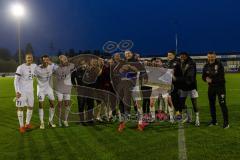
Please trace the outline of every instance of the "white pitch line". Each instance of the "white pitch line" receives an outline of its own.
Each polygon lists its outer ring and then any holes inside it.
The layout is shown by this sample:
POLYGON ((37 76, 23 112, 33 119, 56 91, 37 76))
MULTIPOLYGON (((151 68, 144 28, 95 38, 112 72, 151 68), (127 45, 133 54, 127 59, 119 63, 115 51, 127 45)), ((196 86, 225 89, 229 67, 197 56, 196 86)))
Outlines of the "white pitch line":
POLYGON ((184 127, 182 123, 180 122, 179 121, 178 128, 178 148, 179 156, 179 160, 187 160, 187 151, 185 141, 184 127))

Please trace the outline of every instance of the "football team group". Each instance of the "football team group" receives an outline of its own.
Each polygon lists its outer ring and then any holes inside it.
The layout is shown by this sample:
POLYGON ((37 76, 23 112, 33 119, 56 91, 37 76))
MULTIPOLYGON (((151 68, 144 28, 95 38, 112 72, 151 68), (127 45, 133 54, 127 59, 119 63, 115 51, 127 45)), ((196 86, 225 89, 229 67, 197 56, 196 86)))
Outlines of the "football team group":
MULTIPOLYGON (((186 98, 190 97, 193 108, 195 120, 195 126, 200 126, 199 111, 197 100, 198 97, 196 75, 196 64, 186 52, 181 52, 178 58, 174 51, 169 51, 165 60, 158 58, 153 58, 150 60, 142 60, 139 55, 129 51, 125 51, 123 58, 120 53, 115 53, 111 59, 103 59, 99 57, 81 58, 77 60, 73 58, 69 59, 64 55, 59 56, 59 63, 53 63, 48 55, 41 56, 41 64, 37 65, 33 63, 33 56, 30 52, 25 54, 25 64, 18 66, 14 80, 14 84, 16 95, 16 99, 17 115, 20 127, 19 132, 23 133, 32 128, 31 119, 33 113, 34 101, 34 90, 33 81, 35 76, 37 80, 37 94, 39 105, 39 109, 40 129, 45 129, 44 118, 44 105, 45 97, 47 97, 50 105, 49 110, 48 127, 56 127, 53 116, 58 115, 58 125, 68 127, 69 118, 69 114, 71 110, 71 101, 74 97, 72 93, 75 90, 78 104, 78 123, 83 126, 88 125, 93 125, 98 122, 119 120, 118 132, 122 132, 126 126, 126 123, 130 120, 131 114, 136 114, 137 120, 137 129, 142 132, 148 124, 160 119, 174 123, 177 121, 181 123, 191 122, 192 119, 186 106, 186 98), (164 90, 164 86, 150 83, 150 77, 155 77, 160 78, 166 74, 170 75, 170 79, 166 84, 170 84, 170 88, 164 90), (55 97, 57 97, 57 114, 55 114, 55 97), (24 121, 24 107, 27 107, 26 116, 26 121, 24 121)), ((229 128, 228 115, 228 111, 226 103, 226 93, 224 72, 224 68, 222 64, 216 57, 216 52, 208 52, 207 57, 208 59, 203 68, 202 75, 202 79, 208 86, 208 96, 211 119, 208 126, 217 125, 216 112, 216 98, 217 96, 223 117, 223 129, 229 128)))

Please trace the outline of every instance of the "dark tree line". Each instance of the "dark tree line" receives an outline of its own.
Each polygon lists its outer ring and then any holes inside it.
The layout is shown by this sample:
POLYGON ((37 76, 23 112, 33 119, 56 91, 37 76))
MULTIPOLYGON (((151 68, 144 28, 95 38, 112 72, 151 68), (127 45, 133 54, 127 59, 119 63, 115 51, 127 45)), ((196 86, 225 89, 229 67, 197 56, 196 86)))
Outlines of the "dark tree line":
MULTIPOLYGON (((19 64, 19 54, 18 49, 13 55, 10 50, 6 48, 0 48, 0 73, 15 72, 17 67, 19 64)), ((59 50, 55 52, 52 45, 51 52, 52 53, 47 53, 48 54, 57 60, 57 56, 64 54, 65 55, 68 57, 72 57, 83 54, 89 54, 98 56, 104 58, 110 58, 112 55, 108 53, 105 53, 99 50, 81 50, 77 51, 73 49, 70 49, 66 51, 59 50)), ((34 57, 34 61, 38 64, 40 63, 40 58, 42 55, 41 53, 35 54, 33 47, 31 43, 27 43, 24 49, 21 49, 21 60, 22 64, 24 61, 24 57, 26 53, 30 52, 32 53, 34 57)), ((43 53, 43 54, 47 54, 45 53, 43 53)))

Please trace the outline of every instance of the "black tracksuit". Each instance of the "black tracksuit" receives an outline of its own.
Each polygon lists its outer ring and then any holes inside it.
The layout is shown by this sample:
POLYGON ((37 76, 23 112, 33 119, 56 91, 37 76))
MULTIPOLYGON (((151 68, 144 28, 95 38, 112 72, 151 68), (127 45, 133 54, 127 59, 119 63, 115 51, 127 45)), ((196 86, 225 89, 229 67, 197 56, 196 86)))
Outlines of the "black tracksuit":
POLYGON ((181 71, 176 78, 176 80, 178 83, 179 89, 183 90, 184 91, 190 91, 196 89, 197 89, 196 71, 196 64, 190 57, 185 61, 180 63, 180 71, 181 71))
POLYGON ((224 125, 227 125, 228 123, 228 110, 226 104, 226 90, 225 83, 224 68, 221 62, 217 60, 212 64, 209 63, 205 64, 204 68, 203 69, 202 78, 206 83, 206 78, 208 77, 212 79, 212 83, 208 83, 208 96, 210 108, 210 110, 213 124, 217 122, 216 117, 216 109, 215 104, 216 100, 216 96, 218 96, 218 100, 222 111, 224 121, 224 125))
MULTIPOLYGON (((196 70, 196 64, 189 56, 185 61, 180 63, 180 72, 181 73, 177 74, 176 80, 178 83, 178 88, 183 91, 188 91, 197 90, 196 70)), ((185 108, 185 102, 187 97, 181 97, 180 100, 180 107, 181 105, 180 111, 185 108)), ((196 98, 192 98, 192 103, 194 111, 194 112, 198 112, 197 103, 196 98)))
POLYGON ((78 97, 77 95, 79 113, 80 119, 81 122, 86 121, 93 121, 93 113, 94 103, 94 99, 93 99, 95 95, 93 94, 94 92, 95 84, 93 83, 86 83, 85 79, 84 81, 86 74, 86 69, 80 68, 79 68, 73 72, 71 76, 72 84, 77 87, 78 97), (84 119, 84 110, 86 104, 87 106, 86 110, 87 112, 87 119, 84 119))

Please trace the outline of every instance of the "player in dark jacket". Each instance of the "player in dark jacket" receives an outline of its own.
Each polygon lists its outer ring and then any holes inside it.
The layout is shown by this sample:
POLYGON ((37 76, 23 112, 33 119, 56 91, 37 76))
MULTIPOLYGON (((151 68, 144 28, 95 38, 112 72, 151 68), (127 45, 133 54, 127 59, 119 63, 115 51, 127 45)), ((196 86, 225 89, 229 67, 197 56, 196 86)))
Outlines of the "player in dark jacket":
POLYGON ((88 72, 89 71, 87 71, 90 67, 88 63, 84 61, 82 61, 78 68, 73 72, 71 78, 73 86, 77 89, 78 96, 77 97, 78 103, 78 107, 80 119, 81 124, 87 124, 84 122, 86 122, 91 125, 94 121, 93 113, 94 103, 94 94, 95 83, 88 83, 89 79, 88 80, 86 76, 88 72), (85 112, 87 112, 87 117, 85 116, 85 112), (85 106, 86 104, 87 108, 85 110, 85 106))
POLYGON ((178 58, 176 58, 176 54, 175 51, 169 51, 167 54, 167 60, 164 64, 163 66, 164 68, 173 69, 173 90, 172 88, 171 96, 172 102, 176 112, 176 116, 179 120, 181 117, 181 112, 180 99, 178 91, 179 89, 179 85, 175 78, 176 77, 178 77, 180 72, 180 62, 178 58))
POLYGON ((180 54, 180 72, 176 78, 176 82, 177 80, 179 87, 180 101, 181 111, 182 109, 186 109, 187 116, 186 117, 183 121, 183 123, 189 121, 191 121, 189 112, 188 112, 187 108, 185 108, 185 104, 187 96, 189 96, 191 99, 193 107, 193 109, 196 115, 196 119, 195 124, 196 126, 200 126, 199 115, 198 107, 197 106, 197 102, 198 94, 197 89, 196 70, 196 63, 189 57, 188 53, 184 52, 183 52, 181 53, 180 54))
POLYGON ((217 125, 216 112, 216 108, 215 104, 216 100, 216 96, 218 96, 218 100, 220 105, 223 116, 224 124, 223 122, 223 127, 224 129, 229 128, 228 113, 228 111, 226 103, 226 96, 225 77, 224 68, 221 62, 216 59, 216 55, 215 52, 209 52, 207 56, 208 56, 208 61, 204 66, 202 76, 203 81, 207 82, 208 84, 208 96, 210 108, 211 116, 212 119, 209 125, 210 126, 217 125))

